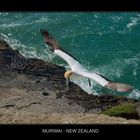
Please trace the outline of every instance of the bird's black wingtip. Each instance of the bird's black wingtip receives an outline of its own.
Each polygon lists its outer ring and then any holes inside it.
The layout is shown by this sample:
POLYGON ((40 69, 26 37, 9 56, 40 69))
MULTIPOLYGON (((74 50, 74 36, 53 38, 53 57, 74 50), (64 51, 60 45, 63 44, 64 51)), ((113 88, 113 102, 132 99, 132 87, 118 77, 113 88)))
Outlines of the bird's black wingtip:
POLYGON ((47 30, 48 29, 40 29, 40 32, 43 37, 44 35, 49 34, 47 30))

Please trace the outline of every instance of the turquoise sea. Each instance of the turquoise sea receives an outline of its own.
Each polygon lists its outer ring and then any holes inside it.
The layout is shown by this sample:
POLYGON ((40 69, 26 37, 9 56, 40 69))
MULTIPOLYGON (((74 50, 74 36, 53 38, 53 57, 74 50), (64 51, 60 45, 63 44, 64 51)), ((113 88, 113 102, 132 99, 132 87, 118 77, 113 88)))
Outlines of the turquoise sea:
POLYGON ((86 91, 90 94, 98 94, 107 93, 125 96, 132 98, 140 99, 140 12, 0 12, 0 37, 6 40, 14 49, 18 49, 22 54, 28 57, 35 57, 40 58, 46 61, 49 61, 62 66, 69 68, 68 64, 60 58, 52 53, 47 49, 45 45, 42 37, 40 33, 40 28, 47 28, 49 32, 53 34, 60 43, 62 48, 67 51, 78 59, 83 66, 92 72, 96 72, 100 73, 109 79, 113 81, 126 83, 131 84, 134 88, 133 92, 127 93, 121 93, 102 88, 102 87, 93 81, 91 87, 88 86, 88 82, 86 78, 72 78, 72 81, 76 83, 82 87, 86 91))

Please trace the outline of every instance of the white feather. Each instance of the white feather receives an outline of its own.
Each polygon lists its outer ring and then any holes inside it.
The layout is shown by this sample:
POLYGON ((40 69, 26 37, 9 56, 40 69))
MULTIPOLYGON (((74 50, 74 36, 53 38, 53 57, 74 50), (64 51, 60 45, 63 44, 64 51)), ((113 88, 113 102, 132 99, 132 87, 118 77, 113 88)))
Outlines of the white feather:
POLYGON ((92 79, 101 85, 104 86, 110 82, 108 81, 99 75, 95 73, 91 73, 87 71, 87 70, 83 68, 81 64, 69 55, 61 50, 56 49, 54 52, 56 54, 66 61, 70 66, 72 71, 73 72, 79 75, 92 79))

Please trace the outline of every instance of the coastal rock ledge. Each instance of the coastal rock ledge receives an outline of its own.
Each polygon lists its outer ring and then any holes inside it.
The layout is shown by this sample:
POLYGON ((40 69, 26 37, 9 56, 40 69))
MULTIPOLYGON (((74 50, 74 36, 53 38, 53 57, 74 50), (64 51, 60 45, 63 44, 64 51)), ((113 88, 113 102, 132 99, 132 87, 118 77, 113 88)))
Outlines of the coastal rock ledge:
MULTIPOLYGON (((6 41, 0 39, 0 123, 83 123, 113 123, 112 117, 107 116, 100 113, 115 106, 126 103, 130 103, 135 104, 138 115, 139 115, 138 120, 134 120, 131 122, 139 123, 140 113, 140 104, 138 100, 134 99, 129 99, 125 97, 108 94, 103 94, 99 96, 95 95, 88 94, 84 91, 77 85, 71 82, 68 90, 66 90, 64 74, 66 68, 42 60, 37 58, 29 58, 25 57, 16 50, 12 49, 6 41)), ((115 116, 114 123, 118 123, 129 122, 129 120, 123 119, 121 118, 117 120, 115 116)))

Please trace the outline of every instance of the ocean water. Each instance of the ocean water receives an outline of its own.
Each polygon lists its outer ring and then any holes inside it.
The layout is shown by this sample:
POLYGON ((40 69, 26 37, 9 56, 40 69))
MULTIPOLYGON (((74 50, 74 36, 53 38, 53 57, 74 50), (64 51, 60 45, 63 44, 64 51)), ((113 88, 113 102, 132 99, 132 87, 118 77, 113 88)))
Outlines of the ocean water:
POLYGON ((133 92, 127 93, 121 93, 112 91, 104 88, 99 85, 93 81, 91 81, 92 85, 90 88, 88 85, 88 81, 86 78, 74 77, 73 76, 71 80, 82 87, 86 91, 90 94, 100 94, 107 93, 119 95, 126 96, 131 98, 140 99, 140 12, 0 12, 0 37, 6 40, 14 49, 18 49, 24 56, 31 57, 36 57, 63 66, 67 69, 69 69, 68 64, 60 58, 48 50, 45 45, 42 37, 40 33, 40 28, 47 28, 55 37, 60 43, 62 48, 70 53, 78 59, 81 64, 91 72, 97 72, 103 75, 109 79, 113 81, 126 83, 131 84, 134 88, 133 92))

